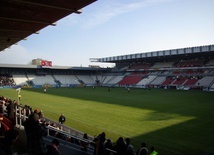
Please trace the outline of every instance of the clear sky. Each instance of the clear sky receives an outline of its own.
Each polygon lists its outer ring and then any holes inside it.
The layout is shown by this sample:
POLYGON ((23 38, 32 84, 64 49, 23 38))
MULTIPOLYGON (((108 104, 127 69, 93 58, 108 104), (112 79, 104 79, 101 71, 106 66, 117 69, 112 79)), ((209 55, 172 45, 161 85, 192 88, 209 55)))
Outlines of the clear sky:
POLYGON ((206 45, 214 44, 214 0, 99 0, 83 8, 82 14, 72 14, 58 21, 56 26, 49 26, 42 30, 41 30, 39 34, 34 34, 28 37, 26 41, 22 41, 1 53, 0 51, 0 64, 30 64, 32 59, 41 58, 47 60, 52 61, 53 66, 81 66, 86 67, 89 65, 100 65, 102 68, 107 66, 112 67, 112 64, 95 63, 90 62, 88 58, 100 58, 130 54, 172 49, 206 45))

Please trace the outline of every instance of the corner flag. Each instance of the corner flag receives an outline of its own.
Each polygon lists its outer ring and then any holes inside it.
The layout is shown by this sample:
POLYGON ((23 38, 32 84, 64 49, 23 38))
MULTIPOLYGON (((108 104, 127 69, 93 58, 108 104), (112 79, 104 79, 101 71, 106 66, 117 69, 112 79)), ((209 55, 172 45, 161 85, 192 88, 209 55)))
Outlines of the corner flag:
POLYGON ((21 86, 20 88, 17 88, 16 90, 18 93, 19 94, 21 90, 21 86))

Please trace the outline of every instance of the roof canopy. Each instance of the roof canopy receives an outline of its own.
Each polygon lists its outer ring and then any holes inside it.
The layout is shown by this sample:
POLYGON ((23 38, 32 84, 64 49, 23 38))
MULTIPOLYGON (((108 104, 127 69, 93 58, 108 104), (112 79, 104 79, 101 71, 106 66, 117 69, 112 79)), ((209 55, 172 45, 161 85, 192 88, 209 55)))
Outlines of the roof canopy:
POLYGON ((1 51, 22 40, 44 28, 50 25, 55 25, 55 22, 73 13, 81 13, 81 9, 86 6, 96 1, 97 0, 0 0, 0 51, 1 51))

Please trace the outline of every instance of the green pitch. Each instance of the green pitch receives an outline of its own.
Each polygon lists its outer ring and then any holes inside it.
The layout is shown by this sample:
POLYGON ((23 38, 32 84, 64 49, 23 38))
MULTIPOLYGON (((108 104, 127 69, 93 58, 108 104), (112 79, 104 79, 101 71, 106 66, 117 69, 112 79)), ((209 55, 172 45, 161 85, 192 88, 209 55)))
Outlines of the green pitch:
MULTIPOLYGON (((72 127, 93 136, 105 131, 107 138, 111 138, 114 142, 121 136, 125 138, 130 137, 136 151, 138 150, 142 141, 147 143, 148 149, 152 144, 160 154, 165 155, 203 155, 207 153, 214 152, 214 92, 190 91, 166 90, 152 89, 151 91, 139 89, 131 89, 129 93, 123 88, 112 88, 110 92, 104 87, 97 87, 94 89, 90 87, 84 88, 48 88, 46 94, 43 93, 43 89, 22 89, 21 92, 22 97, 21 101, 22 105, 27 104, 34 108, 42 109, 47 117, 57 121, 60 114, 64 113, 67 119, 65 125, 72 127)), ((13 89, 0 89, 0 95, 13 99, 17 99, 17 92, 13 89)))

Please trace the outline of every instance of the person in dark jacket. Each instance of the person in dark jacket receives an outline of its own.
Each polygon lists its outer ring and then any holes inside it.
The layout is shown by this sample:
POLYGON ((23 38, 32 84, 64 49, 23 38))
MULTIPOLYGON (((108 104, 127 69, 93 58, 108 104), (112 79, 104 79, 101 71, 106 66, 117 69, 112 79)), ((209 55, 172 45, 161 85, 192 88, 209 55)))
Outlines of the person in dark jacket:
POLYGON ((58 140, 57 139, 53 139, 50 146, 49 144, 47 147, 47 154, 45 155, 61 155, 61 153, 58 149, 59 144, 60 144, 58 140))
POLYGON ((24 124, 27 140, 27 147, 28 155, 45 155, 47 151, 45 141, 44 143, 43 137, 46 136, 47 136, 47 129, 45 125, 40 123, 38 114, 34 113, 32 113, 29 117, 29 119, 24 122, 24 124))
POLYGON ((14 143, 17 139, 19 135, 19 131, 13 128, 11 128, 11 129, 5 132, 4 139, 3 137, 0 141, 0 155, 12 155, 13 153, 13 151, 12 147, 14 143))
POLYGON ((141 148, 137 151, 137 155, 148 155, 148 150, 146 146, 146 143, 144 142, 141 143, 141 148))
POLYGON ((11 100, 8 101, 9 104, 7 106, 7 113, 8 117, 12 122, 13 124, 14 122, 14 110, 15 112, 14 107, 14 102, 11 100))
POLYGON ((59 118, 59 123, 64 124, 66 120, 66 119, 64 115, 65 114, 61 114, 59 118))

